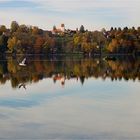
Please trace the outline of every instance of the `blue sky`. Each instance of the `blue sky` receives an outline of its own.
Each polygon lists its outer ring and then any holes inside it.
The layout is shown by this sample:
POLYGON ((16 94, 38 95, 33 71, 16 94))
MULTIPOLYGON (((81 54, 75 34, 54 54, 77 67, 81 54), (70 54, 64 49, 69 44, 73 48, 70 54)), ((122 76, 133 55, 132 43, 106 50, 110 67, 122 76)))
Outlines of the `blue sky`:
POLYGON ((116 27, 122 27, 127 26, 131 27, 133 26, 138 27, 140 24, 140 20, 139 16, 140 12, 140 1, 138 0, 83 0, 0 0, 0 25, 5 24, 8 26, 10 25, 11 21, 15 20, 19 22, 19 24, 23 24, 39 26, 40 28, 47 29, 52 29, 53 25, 59 26, 62 22, 63 23, 67 26, 65 27, 68 28, 74 29, 78 27, 82 24, 88 29, 90 30, 101 29, 104 27, 106 28, 110 28, 111 26, 116 27))

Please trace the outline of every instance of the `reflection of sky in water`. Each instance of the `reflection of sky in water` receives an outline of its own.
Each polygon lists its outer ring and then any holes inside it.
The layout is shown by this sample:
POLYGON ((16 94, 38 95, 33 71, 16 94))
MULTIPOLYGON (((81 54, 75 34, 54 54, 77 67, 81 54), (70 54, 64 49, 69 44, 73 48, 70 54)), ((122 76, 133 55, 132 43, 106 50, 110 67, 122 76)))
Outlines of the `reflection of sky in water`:
POLYGON ((85 139, 140 139, 139 129, 140 131, 140 105, 139 101, 140 97, 139 92, 140 88, 139 86, 139 82, 135 82, 129 81, 130 82, 121 81, 111 82, 109 79, 104 82, 100 79, 96 80, 92 78, 85 81, 83 87, 80 82, 73 80, 66 81, 65 87, 63 87, 58 82, 54 84, 52 79, 43 80, 36 84, 31 85, 27 85, 27 90, 21 89, 12 90, 8 81, 6 85, 0 86, 0 125, 0 138, 17 139, 21 138, 26 139, 41 139, 45 138, 52 139, 85 139))

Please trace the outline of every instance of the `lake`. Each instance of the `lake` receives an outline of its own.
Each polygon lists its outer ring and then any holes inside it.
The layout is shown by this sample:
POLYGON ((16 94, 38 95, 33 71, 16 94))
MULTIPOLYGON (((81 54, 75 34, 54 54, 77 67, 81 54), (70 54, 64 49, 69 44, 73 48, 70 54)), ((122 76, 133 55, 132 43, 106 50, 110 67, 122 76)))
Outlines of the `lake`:
POLYGON ((0 139, 7 139, 11 140, 20 139, 24 140, 39 139, 39 140, 46 139, 58 139, 63 140, 72 139, 76 140, 81 139, 110 140, 134 140, 140 139, 140 71, 140 58, 127 57, 125 56, 113 59, 97 58, 89 58, 42 58, 38 57, 32 58, 26 58, 20 57, 15 59, 11 58, 3 59, 0 62, 0 135, 0 139), (23 65, 24 58, 26 62, 23 65))

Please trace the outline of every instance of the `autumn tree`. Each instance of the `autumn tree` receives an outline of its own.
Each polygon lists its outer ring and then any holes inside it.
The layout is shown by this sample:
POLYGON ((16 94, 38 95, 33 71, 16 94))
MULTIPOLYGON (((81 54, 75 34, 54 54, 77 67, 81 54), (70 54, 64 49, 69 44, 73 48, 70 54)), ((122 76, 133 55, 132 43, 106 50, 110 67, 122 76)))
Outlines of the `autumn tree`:
POLYGON ((33 27, 32 30, 32 34, 36 35, 39 34, 39 28, 37 27, 33 27))
POLYGON ((1 25, 0 28, 0 34, 1 36, 4 32, 8 31, 7 30, 5 25, 1 25))
POLYGON ((45 42, 44 38, 40 36, 37 36, 36 41, 35 39, 34 49, 35 53, 41 53, 43 45, 45 42))
POLYGON ((19 26, 19 25, 16 21, 12 21, 11 26, 11 30, 12 32, 16 32, 18 30, 19 26))
POLYGON ((8 47, 9 49, 12 53, 15 52, 17 45, 17 41, 16 37, 11 37, 13 38, 9 38, 8 43, 8 47))
POLYGON ((48 54, 53 53, 53 50, 56 42, 54 38, 50 37, 47 35, 46 35, 45 39, 45 43, 43 45, 43 53, 47 53, 48 54))
POLYGON ((30 30, 26 25, 22 24, 23 25, 20 25, 17 31, 18 32, 23 33, 21 32, 28 33, 29 33, 29 29, 30 30))
POLYGON ((40 29, 36 26, 35 26, 33 27, 32 28, 32 34, 35 35, 42 35, 43 31, 44 30, 40 29))
POLYGON ((109 42, 109 46, 108 44, 107 49, 108 51, 114 53, 112 52, 117 52, 119 47, 119 42, 115 39, 114 38, 111 42, 110 44, 109 42))

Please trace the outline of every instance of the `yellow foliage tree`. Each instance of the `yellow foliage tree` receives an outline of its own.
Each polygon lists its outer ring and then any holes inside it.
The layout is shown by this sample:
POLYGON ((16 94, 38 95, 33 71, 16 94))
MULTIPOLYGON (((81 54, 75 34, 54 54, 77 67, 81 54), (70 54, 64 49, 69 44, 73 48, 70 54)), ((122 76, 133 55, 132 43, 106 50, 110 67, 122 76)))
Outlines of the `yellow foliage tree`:
POLYGON ((111 43, 108 45, 107 50, 111 52, 115 52, 113 51, 115 50, 119 47, 119 43, 117 39, 112 39, 111 43))
POLYGON ((8 47, 11 52, 13 52, 16 46, 17 46, 17 42, 18 42, 16 38, 17 37, 13 37, 9 39, 8 42, 8 47))

